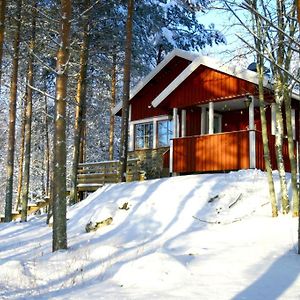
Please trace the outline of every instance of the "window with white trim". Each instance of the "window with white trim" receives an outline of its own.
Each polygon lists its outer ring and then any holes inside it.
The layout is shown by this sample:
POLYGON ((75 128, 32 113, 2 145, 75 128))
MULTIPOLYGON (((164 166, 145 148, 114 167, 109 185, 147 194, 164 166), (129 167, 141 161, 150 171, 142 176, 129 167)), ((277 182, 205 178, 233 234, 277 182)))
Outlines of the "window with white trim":
POLYGON ((170 144, 170 139, 173 138, 173 124, 172 120, 162 120, 157 122, 157 147, 168 147, 170 144))
POLYGON ((167 116, 161 116, 142 120, 145 121, 140 123, 137 121, 130 122, 129 127, 130 128, 129 133, 129 143, 131 151, 141 149, 149 149, 163 147, 168 147, 170 144, 170 140, 174 137, 173 130, 173 121, 167 116))
POLYGON ((153 122, 147 122, 149 123, 145 123, 135 124, 134 133, 135 131, 135 137, 134 135, 135 141, 135 149, 148 149, 153 148, 153 122))

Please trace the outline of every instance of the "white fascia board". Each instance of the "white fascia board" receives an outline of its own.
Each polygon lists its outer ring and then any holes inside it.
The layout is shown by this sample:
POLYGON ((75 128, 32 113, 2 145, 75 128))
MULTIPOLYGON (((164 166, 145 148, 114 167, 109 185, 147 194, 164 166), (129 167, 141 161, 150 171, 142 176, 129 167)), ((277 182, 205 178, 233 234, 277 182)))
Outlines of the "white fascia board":
MULTIPOLYGON (((216 60, 206 56, 198 56, 198 58, 196 59, 180 74, 178 76, 175 80, 152 101, 152 107, 156 107, 168 96, 190 75, 201 65, 203 65, 207 67, 224 73, 247 81, 258 85, 258 78, 257 73, 249 70, 237 67, 226 67, 220 62, 216 60)), ((272 87, 268 80, 265 77, 264 82, 264 86, 267 88, 272 89, 272 87)))
MULTIPOLYGON (((198 57, 200 55, 190 52, 179 49, 175 49, 167 55, 163 60, 163 61, 158 64, 151 72, 136 85, 130 93, 130 100, 144 87, 150 82, 150 80, 154 78, 171 60, 176 56, 183 58, 187 60, 192 61, 198 57)), ((121 100, 112 110, 113 114, 117 114, 122 108, 122 102, 121 100)))

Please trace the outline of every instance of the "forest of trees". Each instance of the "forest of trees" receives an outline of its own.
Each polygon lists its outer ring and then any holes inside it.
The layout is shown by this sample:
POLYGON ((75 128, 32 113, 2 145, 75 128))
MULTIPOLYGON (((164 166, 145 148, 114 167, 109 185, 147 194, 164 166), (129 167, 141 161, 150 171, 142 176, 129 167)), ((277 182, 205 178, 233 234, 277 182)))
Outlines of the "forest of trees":
MULTIPOLYGON (((294 62, 299 52, 297 10, 298 1, 263 0, 230 1, 149 0, 145 1, 123 0, 108 1, 90 0, 14 0, 1 0, 0 5, 0 78, 1 82, 0 119, 1 136, 0 141, 0 210, 5 213, 5 221, 11 221, 11 211, 18 206, 22 206, 22 222, 27 220, 27 204, 30 199, 50 197, 50 215, 53 211, 54 250, 67 248, 66 225, 66 188, 70 188, 70 202, 76 202, 76 177, 78 162, 119 159, 123 167, 120 173, 123 181, 127 155, 127 146, 128 109, 127 105, 130 87, 146 74, 174 48, 197 51, 215 44, 225 43, 225 38, 212 24, 206 28, 201 22, 201 14, 207 10, 222 9, 232 14, 244 34, 239 37, 246 46, 246 52, 257 58, 262 119, 264 114, 263 83, 264 66, 268 65, 273 75, 276 106, 276 145, 281 187, 282 212, 287 214, 290 209, 282 155, 283 124, 282 111, 284 107, 287 131, 289 138, 289 148, 294 150, 290 111, 290 92, 299 86, 299 66, 294 62), (122 120, 116 119, 111 114, 112 106, 123 99, 122 120)), ((290 159, 292 172, 293 216, 299 216, 299 199, 296 178, 296 163, 294 153, 290 150, 290 159)), ((268 174, 273 217, 278 214, 271 169, 268 163, 268 148, 264 147, 268 174)), ((264 141, 267 145, 265 134, 264 141)))
MULTIPOLYGON (((26 0, 6 1, 2 0, 0 4, 0 51, 1 83, 0 116, 1 137, 0 142, 1 151, 0 158, 0 204, 1 212, 5 212, 5 221, 11 221, 11 211, 17 207, 22 207, 22 222, 27 220, 26 206, 30 200, 48 197, 53 201, 54 233, 58 233, 53 250, 66 247, 64 222, 58 223, 54 221, 65 217, 66 186, 70 187, 72 192, 71 180, 76 172, 78 162, 119 158, 120 130, 120 121, 111 116, 111 108, 116 102, 129 97, 129 84, 133 85, 158 63, 174 48, 199 51, 206 46, 225 42, 223 35, 212 26, 206 27, 199 22, 198 4, 194 7, 190 5, 190 1, 159 1, 155 0, 139 1, 60 0, 26 0), (131 7, 131 30, 128 30, 129 7, 131 7), (127 38, 131 31, 132 38, 127 38)), ((205 9, 209 1, 201 1, 201 10, 205 9)))

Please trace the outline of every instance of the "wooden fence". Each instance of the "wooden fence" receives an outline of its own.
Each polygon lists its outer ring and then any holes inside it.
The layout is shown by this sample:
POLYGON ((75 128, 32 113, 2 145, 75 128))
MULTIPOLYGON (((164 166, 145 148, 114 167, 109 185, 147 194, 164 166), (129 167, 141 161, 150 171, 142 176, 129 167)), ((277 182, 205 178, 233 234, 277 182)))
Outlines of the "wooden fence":
MULTIPOLYGON (((113 161, 107 161, 91 163, 85 163, 79 164, 78 168, 77 183, 77 189, 79 192, 86 191, 94 191, 105 184, 110 183, 115 183, 119 182, 119 171, 120 163, 118 159, 113 161)), ((141 171, 138 162, 140 161, 137 159, 128 159, 127 164, 127 171, 126 176, 127 182, 140 180, 144 180, 144 173, 141 171)))

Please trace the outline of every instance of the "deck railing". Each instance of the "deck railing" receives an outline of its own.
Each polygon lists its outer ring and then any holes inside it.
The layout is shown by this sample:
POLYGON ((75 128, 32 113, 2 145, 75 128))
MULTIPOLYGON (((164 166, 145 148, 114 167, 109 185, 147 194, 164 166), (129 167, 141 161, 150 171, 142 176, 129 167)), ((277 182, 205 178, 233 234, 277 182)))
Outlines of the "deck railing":
MULTIPOLYGON (((78 168, 77 183, 77 191, 95 191, 100 187, 107 183, 115 183, 119 182, 119 170, 120 164, 119 160, 114 160, 112 161, 106 161, 90 163, 83 163, 79 164, 78 168)), ((139 159, 128 159, 127 164, 127 172, 126 177, 127 181, 141 180, 143 175, 141 171, 138 163, 139 159)))
POLYGON ((202 172, 242 169, 249 168, 249 131, 234 131, 236 132, 221 133, 210 135, 195 136, 173 139, 173 172, 183 173, 202 172))
MULTIPOLYGON (((255 168, 265 170, 262 137, 261 132, 256 130, 244 130, 238 131, 221 133, 209 135, 193 136, 173 139, 173 146, 171 150, 173 153, 173 172, 180 173, 208 172, 213 171, 224 171, 245 169, 252 168, 250 160, 250 155, 254 155, 255 168), (250 151, 250 132, 254 134, 254 147, 255 151, 250 151)), ((269 136, 269 145, 272 165, 273 169, 277 169, 275 149, 275 136, 269 136)), ((286 170, 290 172, 290 166, 288 154, 288 146, 287 139, 284 139, 283 146, 283 156, 285 163, 286 170)))

